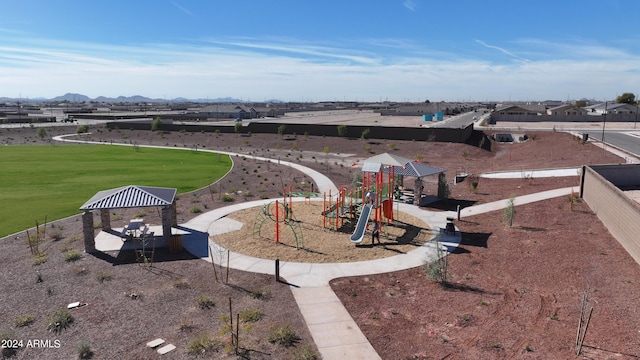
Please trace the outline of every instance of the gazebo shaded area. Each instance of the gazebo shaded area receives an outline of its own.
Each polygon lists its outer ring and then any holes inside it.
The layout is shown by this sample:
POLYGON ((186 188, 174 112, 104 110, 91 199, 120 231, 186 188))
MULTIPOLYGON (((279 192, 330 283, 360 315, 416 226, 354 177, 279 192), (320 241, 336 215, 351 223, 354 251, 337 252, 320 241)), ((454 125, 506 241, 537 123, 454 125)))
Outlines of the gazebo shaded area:
MULTIPOLYGON (((387 153, 383 153, 369 158, 365 161, 365 165, 373 163, 378 163, 382 165, 382 172, 386 174, 391 174, 392 177, 398 176, 402 179, 405 177, 411 177, 415 178, 414 189, 414 204, 420 205, 424 188, 422 178, 433 175, 438 175, 438 184, 445 182, 444 175, 445 170, 440 168, 434 167, 413 161, 413 160, 396 155, 387 153)), ((437 197, 444 197, 439 185, 437 197)))
POLYGON ((83 222, 83 230, 85 251, 91 253, 96 251, 93 211, 100 210, 101 230, 112 234, 117 233, 111 227, 110 209, 132 208, 161 207, 162 231, 163 240, 168 243, 172 232, 172 227, 177 227, 177 220, 175 196, 177 191, 175 188, 164 188, 131 185, 112 189, 100 191, 79 208, 84 211, 82 218, 83 222))

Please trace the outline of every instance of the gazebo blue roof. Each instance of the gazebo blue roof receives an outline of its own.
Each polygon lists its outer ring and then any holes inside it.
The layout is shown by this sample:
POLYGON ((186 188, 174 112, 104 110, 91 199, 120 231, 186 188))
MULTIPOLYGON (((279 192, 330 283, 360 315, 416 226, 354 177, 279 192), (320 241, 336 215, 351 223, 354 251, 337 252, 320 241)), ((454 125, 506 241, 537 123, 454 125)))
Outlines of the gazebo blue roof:
POLYGON ((150 207, 155 206, 167 206, 172 204, 176 196, 177 189, 173 188, 165 188, 131 185, 108 190, 99 191, 90 199, 79 208, 83 210, 108 209, 121 208, 150 207))

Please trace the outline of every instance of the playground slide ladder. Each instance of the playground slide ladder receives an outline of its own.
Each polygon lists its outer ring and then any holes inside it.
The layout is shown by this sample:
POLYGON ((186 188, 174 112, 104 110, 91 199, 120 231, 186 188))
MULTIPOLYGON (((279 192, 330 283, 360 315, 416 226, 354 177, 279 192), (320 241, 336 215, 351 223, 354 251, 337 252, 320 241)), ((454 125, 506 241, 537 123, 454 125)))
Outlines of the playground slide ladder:
POLYGON ((358 244, 363 240, 366 227, 368 221, 371 213, 372 206, 371 204, 367 204, 363 206, 353 234, 352 234, 350 238, 350 242, 358 244))

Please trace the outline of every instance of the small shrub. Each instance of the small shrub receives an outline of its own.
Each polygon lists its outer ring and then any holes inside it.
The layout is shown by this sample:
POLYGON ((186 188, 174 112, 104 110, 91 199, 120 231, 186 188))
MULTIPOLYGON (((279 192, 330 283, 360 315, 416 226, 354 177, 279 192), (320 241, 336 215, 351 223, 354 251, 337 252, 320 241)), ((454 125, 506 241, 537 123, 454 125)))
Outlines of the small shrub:
POLYGON ((368 129, 364 129, 361 133, 361 138, 366 140, 370 138, 370 129, 366 128, 368 129))
POLYGON ((26 315, 19 316, 15 321, 15 326, 18 327, 24 327, 30 325, 34 322, 34 315, 30 314, 26 314, 26 315))
POLYGON ((305 345, 293 351, 292 358, 294 360, 316 360, 320 359, 319 355, 316 352, 310 345, 305 345))
POLYGON ((114 278, 113 277, 111 274, 104 272, 99 272, 96 276, 96 280, 97 278, 98 282, 102 283, 110 281, 114 278))
POLYGON ((94 353, 91 349, 89 344, 85 342, 81 342, 78 346, 77 350, 79 359, 90 359, 92 358, 94 353))
POLYGON ((134 218, 143 218, 148 214, 143 210, 142 210, 138 211, 138 212, 134 214, 134 218))
POLYGON ((53 241, 59 241, 63 239, 64 237, 61 231, 59 230, 55 230, 57 231, 53 231, 50 236, 53 241))
POLYGON ((79 134, 88 133, 89 129, 89 126, 87 125, 81 125, 76 128, 76 133, 79 134))
POLYGON ((83 276, 87 274, 88 274, 88 270, 84 267, 77 266, 79 267, 74 268, 74 271, 75 275, 79 276, 83 276))
POLYGON ((196 300, 197 306, 201 309, 209 309, 214 307, 215 306, 215 302, 209 297, 205 295, 200 295, 196 300))
POLYGON ((228 194, 224 194, 222 197, 222 201, 225 202, 231 202, 235 201, 234 197, 232 195, 228 194))
POLYGON ((192 321, 184 319, 179 325, 179 328, 180 332, 191 332, 195 327, 195 326, 192 321))
POLYGON ((64 256, 65 261, 68 262, 73 262, 78 260, 81 259, 82 255, 79 251, 75 250, 71 250, 67 252, 66 252, 64 256))
POLYGON ((187 354, 197 356, 203 355, 209 352, 213 352, 218 350, 222 346, 222 342, 209 334, 203 334, 189 341, 186 350, 187 354))
POLYGON ((65 309, 57 311, 51 316, 47 325, 47 330, 58 333, 62 330, 67 328, 74 322, 74 318, 68 310, 65 309))
POLYGON ((33 265, 40 265, 46 262, 47 258, 46 257, 46 252, 42 251, 41 252, 33 257, 32 262, 33 265))
POLYGON ((507 222, 510 228, 513 224, 513 220, 516 214, 515 203, 515 197, 513 196, 508 200, 507 205, 504 210, 503 217, 507 222))
POLYGON ((195 206, 191 207, 190 206, 189 212, 195 214, 202 213, 202 211, 199 207, 195 206))
POLYGON ((42 139, 46 137, 47 136, 47 132, 45 128, 41 127, 37 129, 37 136, 41 138, 42 139))
POLYGON ((337 128, 338 136, 341 137, 346 137, 348 132, 348 129, 346 125, 342 124, 340 125, 338 125, 337 128))
POLYGON ((255 309, 248 309, 241 311, 239 317, 243 322, 256 322, 260 320, 263 316, 264 315, 262 311, 255 309))
POLYGON ((174 283, 174 287, 177 289, 187 289, 190 287, 188 282, 185 280, 180 280, 174 283))
POLYGON ((259 289, 261 290, 253 290, 250 292, 250 296, 255 299, 264 300, 269 300, 271 297, 271 293, 269 290, 265 290, 259 289))
POLYGON ((289 324, 282 326, 274 326, 270 329, 268 337, 268 341, 271 343, 276 343, 283 346, 288 347, 295 345, 295 343, 299 341, 299 338, 291 328, 289 324))
POLYGON ((66 240, 67 243, 71 243, 76 242, 80 240, 82 240, 82 236, 78 235, 71 237, 66 240))
POLYGON ((156 117, 151 123, 151 129, 152 131, 156 131, 161 130, 163 123, 160 117, 156 117))

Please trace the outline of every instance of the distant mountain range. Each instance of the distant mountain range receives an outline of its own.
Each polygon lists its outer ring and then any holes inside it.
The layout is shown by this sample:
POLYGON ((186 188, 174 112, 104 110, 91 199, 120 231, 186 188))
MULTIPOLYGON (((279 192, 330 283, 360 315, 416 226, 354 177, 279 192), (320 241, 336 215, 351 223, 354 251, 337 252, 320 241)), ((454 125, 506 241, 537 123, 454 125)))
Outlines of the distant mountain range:
MULTIPOLYGON (((49 99, 45 98, 21 98, 23 99, 16 98, 0 97, 0 102, 41 102, 45 101, 60 102, 66 101, 71 102, 89 102, 93 101, 98 102, 116 103, 120 102, 125 103, 138 103, 142 102, 153 103, 164 103, 169 102, 174 103, 179 102, 218 103, 225 102, 234 103, 245 102, 242 100, 230 97, 209 99, 187 99, 182 97, 171 99, 154 99, 138 95, 130 96, 119 96, 115 98, 100 96, 94 99, 82 94, 72 93, 66 93, 66 94, 49 99)), ((268 102, 282 102, 278 100, 272 100, 268 102)))

